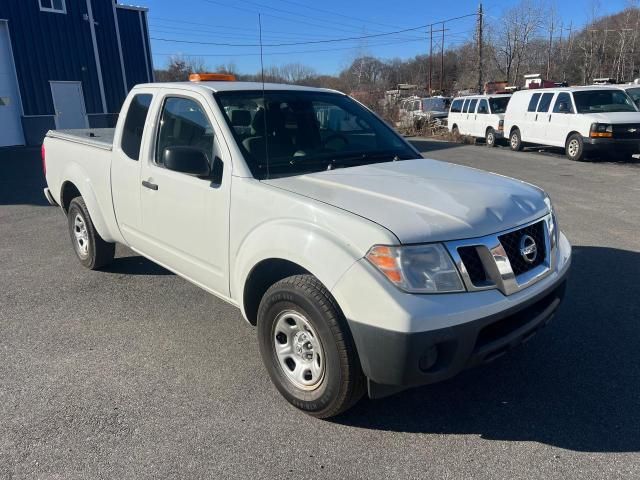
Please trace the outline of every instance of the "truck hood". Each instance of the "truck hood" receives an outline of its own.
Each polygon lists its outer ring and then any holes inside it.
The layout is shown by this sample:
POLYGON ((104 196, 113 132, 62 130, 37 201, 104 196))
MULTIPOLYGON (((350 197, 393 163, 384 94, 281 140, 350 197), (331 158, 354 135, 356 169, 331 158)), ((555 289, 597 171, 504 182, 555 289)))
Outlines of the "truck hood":
POLYGON ((584 114, 584 117, 590 119, 594 122, 603 123, 615 124, 634 123, 640 123, 640 112, 613 112, 611 113, 592 113, 584 114))
POLYGON ((403 243, 418 243, 455 240, 489 235, 539 218, 548 212, 544 191, 524 182, 471 168, 433 160, 417 159, 353 167, 284 178, 265 180, 267 184, 332 205, 368 219, 390 230, 403 243))

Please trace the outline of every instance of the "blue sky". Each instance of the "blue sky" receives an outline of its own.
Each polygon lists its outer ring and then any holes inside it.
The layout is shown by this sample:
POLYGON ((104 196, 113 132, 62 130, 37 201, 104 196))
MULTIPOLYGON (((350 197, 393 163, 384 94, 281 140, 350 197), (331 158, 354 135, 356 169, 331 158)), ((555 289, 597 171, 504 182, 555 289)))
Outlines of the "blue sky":
MULTIPOLYGON (((432 0, 393 2, 386 0, 375 0, 352 2, 333 0, 315 1, 301 0, 139 0, 137 2, 149 8, 149 20, 155 66, 160 68, 166 65, 168 54, 180 54, 201 56, 212 70, 216 65, 233 62, 242 73, 255 73, 259 68, 259 47, 212 45, 221 43, 258 45, 258 11, 262 14, 264 57, 265 66, 297 62, 310 66, 320 73, 333 74, 345 67, 359 54, 365 53, 384 58, 407 58, 429 50, 427 29, 365 39, 324 43, 328 39, 359 37, 408 29, 475 12, 478 6, 478 0, 436 1, 432 0), (304 45, 268 46, 275 44, 305 42, 316 42, 304 45)), ((592 0, 547 0, 549 5, 553 4, 567 29, 570 21, 579 26, 586 22, 594 5, 601 14, 614 13, 624 8, 628 0, 608 0, 597 3, 592 0)), ((470 17, 446 23, 445 46, 454 46, 472 37, 476 18, 470 17)), ((504 8, 519 3, 515 0, 487 0, 483 5, 488 22, 496 21, 504 8)), ((435 32, 434 49, 438 49, 442 32, 435 32)), ((434 30, 442 28, 434 25, 434 30)))

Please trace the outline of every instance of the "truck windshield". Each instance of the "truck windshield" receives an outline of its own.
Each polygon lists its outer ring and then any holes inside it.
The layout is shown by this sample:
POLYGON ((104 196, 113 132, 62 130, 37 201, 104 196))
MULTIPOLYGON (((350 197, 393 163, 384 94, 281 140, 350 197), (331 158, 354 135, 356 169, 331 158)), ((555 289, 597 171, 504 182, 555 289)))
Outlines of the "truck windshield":
POLYGON ((597 90, 577 91, 573 93, 574 99, 578 113, 627 112, 632 112, 637 111, 633 102, 627 94, 621 90, 615 90, 597 90))
POLYGON ((627 93, 632 99, 639 108, 640 108, 640 87, 636 88, 631 88, 626 90, 627 93))
POLYGON ((254 177, 259 179, 296 175, 337 168, 389 161, 419 158, 419 154, 406 144, 403 139, 381 120, 359 104, 348 97, 337 93, 287 90, 282 91, 247 91, 217 92, 215 96, 239 147, 242 151, 254 177))
POLYGON ((489 98, 491 113, 496 114, 502 114, 506 112, 507 104, 509 103, 510 97, 495 97, 493 98, 489 98))

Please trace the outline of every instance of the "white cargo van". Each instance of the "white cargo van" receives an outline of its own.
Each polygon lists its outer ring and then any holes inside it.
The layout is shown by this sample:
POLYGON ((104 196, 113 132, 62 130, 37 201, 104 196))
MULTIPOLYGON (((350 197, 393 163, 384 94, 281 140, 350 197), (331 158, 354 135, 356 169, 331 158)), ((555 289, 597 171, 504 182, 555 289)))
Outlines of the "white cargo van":
POLYGON ((500 94, 498 95, 483 95, 455 98, 451 105, 448 121, 449 131, 455 134, 466 135, 485 139, 487 146, 491 147, 495 146, 496 142, 503 137, 503 124, 504 116, 511 94, 500 94))
POLYGON ((509 143, 512 150, 520 150, 524 143, 528 143, 565 148, 567 157, 572 160, 583 160, 589 151, 596 150, 619 154, 630 155, 640 151, 640 113, 630 96, 618 87, 606 86, 578 87, 523 90, 514 93, 507 107, 504 122, 504 131, 509 133, 509 143))
POLYGON ((637 79, 636 82, 618 86, 622 89, 630 96, 635 103, 637 108, 640 109, 640 83, 637 79))

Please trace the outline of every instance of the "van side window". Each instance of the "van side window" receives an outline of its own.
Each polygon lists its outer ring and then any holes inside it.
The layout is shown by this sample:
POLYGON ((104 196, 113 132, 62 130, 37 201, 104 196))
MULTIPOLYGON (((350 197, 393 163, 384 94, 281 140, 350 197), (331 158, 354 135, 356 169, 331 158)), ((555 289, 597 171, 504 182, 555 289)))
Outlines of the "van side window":
POLYGON ((152 94, 139 94, 134 96, 129 106, 123 129, 121 143, 121 147, 124 153, 132 160, 138 160, 139 156, 143 133, 145 124, 152 98, 152 94))
POLYGON ((574 113, 570 94, 566 92, 561 92, 556 99, 553 109, 553 113, 574 113))
POLYGON ((462 105, 463 101, 460 99, 456 99, 458 100, 454 100, 451 106, 450 112, 453 113, 460 113, 462 109, 462 105))
POLYGON ((167 97, 164 103, 158 135, 156 153, 156 164, 162 165, 162 156, 166 147, 185 146, 195 147, 203 151, 210 163, 212 162, 214 141, 214 133, 213 128, 204 110, 195 100, 179 97, 167 97))
POLYGON ((536 93, 532 95, 532 96, 529 103, 528 110, 530 112, 535 112, 538 101, 541 95, 541 93, 536 93))
POLYGON ((480 114, 487 114, 489 113, 489 109, 488 102, 486 99, 481 99, 478 106, 477 113, 480 114))
POLYGON ((464 102, 462 110, 463 113, 467 113, 470 101, 469 99, 465 99, 464 102))
POLYGON ((542 96, 538 105, 537 112, 548 112, 554 93, 544 93, 542 96))
POLYGON ((474 99, 472 100, 471 101, 468 110, 469 113, 474 113, 478 100, 479 99, 474 99))

